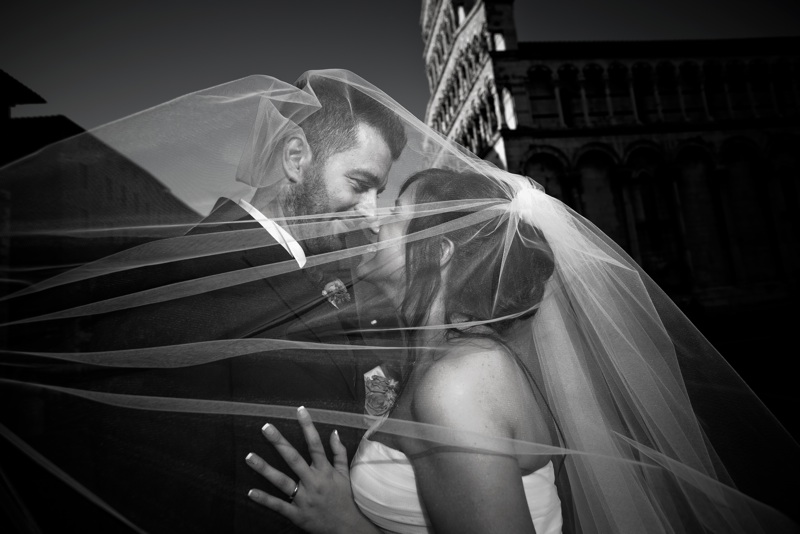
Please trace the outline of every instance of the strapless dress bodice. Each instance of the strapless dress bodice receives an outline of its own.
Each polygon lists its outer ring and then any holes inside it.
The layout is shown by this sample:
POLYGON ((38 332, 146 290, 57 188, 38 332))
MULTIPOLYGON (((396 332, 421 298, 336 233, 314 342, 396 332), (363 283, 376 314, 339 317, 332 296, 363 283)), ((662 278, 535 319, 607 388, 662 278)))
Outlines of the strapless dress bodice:
MULTIPOLYGON (((361 443, 351 465, 351 482, 356 504, 371 521, 386 533, 421 534, 430 532, 419 496, 412 465, 402 452, 377 442, 364 438, 361 443)), ((527 502, 537 534, 556 534, 561 532, 562 524, 561 505, 555 485, 555 474, 551 461, 547 465, 534 472, 522 477, 527 502)))

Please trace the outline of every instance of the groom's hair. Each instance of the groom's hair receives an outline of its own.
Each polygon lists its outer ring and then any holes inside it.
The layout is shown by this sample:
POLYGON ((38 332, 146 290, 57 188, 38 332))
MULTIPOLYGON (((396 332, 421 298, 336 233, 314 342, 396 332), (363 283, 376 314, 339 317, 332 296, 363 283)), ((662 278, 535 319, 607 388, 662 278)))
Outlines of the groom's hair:
POLYGON ((295 84, 298 88, 305 89, 309 87, 320 101, 321 108, 299 123, 304 133, 317 165, 321 164, 330 156, 356 146, 358 128, 359 124, 366 124, 376 129, 387 143, 393 160, 397 160, 406 145, 407 139, 402 123, 397 115, 383 104, 354 86, 338 80, 311 74, 300 78, 295 84))

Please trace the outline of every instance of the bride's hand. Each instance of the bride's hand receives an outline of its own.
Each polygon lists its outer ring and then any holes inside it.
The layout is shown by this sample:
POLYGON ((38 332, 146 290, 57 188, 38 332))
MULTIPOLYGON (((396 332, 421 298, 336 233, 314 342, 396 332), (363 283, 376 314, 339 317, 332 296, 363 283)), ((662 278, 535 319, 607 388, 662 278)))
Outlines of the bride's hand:
POLYGON ((285 516, 301 529, 313 533, 352 532, 360 531, 375 532, 374 528, 358 510, 353 499, 346 450, 335 430, 331 435, 330 444, 333 455, 333 466, 328 460, 319 435, 307 410, 301 406, 298 410, 298 419, 307 442, 312 461, 311 465, 306 464, 304 459, 273 425, 267 424, 261 429, 264 435, 300 479, 298 483, 253 453, 248 454, 246 460, 248 465, 289 497, 289 503, 257 489, 252 489, 247 493, 250 499, 285 516))

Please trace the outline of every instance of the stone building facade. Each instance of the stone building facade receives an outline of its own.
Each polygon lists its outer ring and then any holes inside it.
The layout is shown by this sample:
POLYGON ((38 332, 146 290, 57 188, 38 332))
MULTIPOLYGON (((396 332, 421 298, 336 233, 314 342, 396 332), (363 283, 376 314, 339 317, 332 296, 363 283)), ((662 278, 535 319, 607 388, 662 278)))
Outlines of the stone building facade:
POLYGON ((421 18, 424 54, 431 95, 424 120, 433 128, 507 170, 529 176, 599 227, 630 254, 684 309, 733 313, 760 306, 777 311, 797 291, 800 278, 800 127, 800 38, 687 41, 611 42, 517 42, 512 0, 423 0, 421 18))

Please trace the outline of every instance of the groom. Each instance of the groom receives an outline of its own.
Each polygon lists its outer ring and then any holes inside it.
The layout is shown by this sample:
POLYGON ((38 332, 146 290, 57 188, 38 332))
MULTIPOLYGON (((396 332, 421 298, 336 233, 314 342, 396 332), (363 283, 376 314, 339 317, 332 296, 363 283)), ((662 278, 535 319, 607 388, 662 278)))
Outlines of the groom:
MULTIPOLYGON (((210 255, 142 270, 123 283, 137 291, 217 275, 234 275, 240 270, 279 264, 290 267, 286 273, 140 308, 111 313, 94 323, 85 351, 117 350, 231 339, 264 338, 341 345, 343 350, 329 351, 295 349, 263 354, 250 354, 205 365, 122 374, 118 381, 110 379, 114 391, 148 395, 320 408, 363 413, 363 372, 378 364, 368 358, 354 358, 342 325, 356 323, 353 306, 341 301, 335 306, 321 293, 334 279, 348 285, 347 267, 334 273, 305 266, 311 256, 345 248, 345 235, 358 233, 360 226, 377 233, 376 197, 385 186, 390 169, 406 145, 406 135, 398 117, 377 101, 340 82, 316 76, 298 81, 299 88, 309 84, 322 105, 279 143, 278 180, 271 180, 272 186, 258 190, 250 200, 220 199, 211 214, 188 234, 209 234, 226 242, 250 230, 261 242, 242 251, 210 255), (302 218, 333 213, 323 222, 334 231, 319 237, 302 218)), ((139 524, 147 531, 185 531, 292 532, 296 527, 247 499, 246 492, 254 486, 269 491, 243 460, 253 449, 263 453, 262 418, 237 416, 210 416, 193 423, 183 415, 142 412, 137 424, 104 429, 104 438, 147 459, 149 455, 169 468, 155 476, 138 462, 116 467, 113 476, 105 472, 108 466, 100 455, 96 477, 99 494, 120 495, 123 479, 127 494, 136 496, 151 512, 158 506, 168 507, 155 524, 139 524)), ((273 420, 298 450, 305 450, 303 437, 295 421, 273 420)), ((355 430, 338 429, 352 456, 361 435, 355 430)), ((265 459, 290 473, 277 454, 265 459)), ((141 520, 153 519, 144 512, 141 520)))

